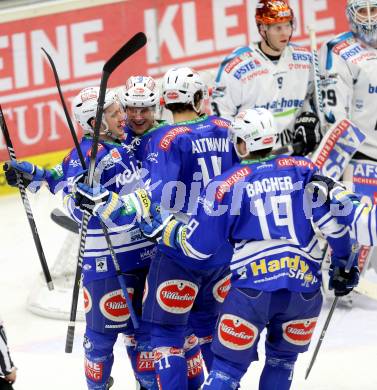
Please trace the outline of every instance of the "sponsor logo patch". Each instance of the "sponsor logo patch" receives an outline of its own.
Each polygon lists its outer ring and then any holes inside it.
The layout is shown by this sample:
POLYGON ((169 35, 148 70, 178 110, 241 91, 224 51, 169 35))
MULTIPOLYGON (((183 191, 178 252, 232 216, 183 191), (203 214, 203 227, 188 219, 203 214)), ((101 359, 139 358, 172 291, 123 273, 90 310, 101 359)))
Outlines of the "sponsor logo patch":
POLYGON ((88 379, 95 382, 99 382, 102 381, 103 374, 103 370, 104 366, 102 362, 95 362, 89 361, 86 357, 85 360, 85 374, 88 379))
POLYGON ((245 350, 252 347, 258 335, 258 329, 254 325, 240 317, 230 314, 223 314, 220 320, 218 327, 218 336, 220 343, 230 349, 235 350, 245 350))
POLYGON ((277 159, 277 165, 282 168, 296 166, 298 167, 314 169, 315 165, 312 162, 304 160, 301 160, 293 158, 279 158, 281 159, 277 159))
POLYGON ((97 258, 95 259, 96 265, 96 272, 102 273, 103 272, 107 272, 108 270, 107 261, 106 257, 100 257, 102 258, 97 258))
POLYGON ((178 135, 187 133, 192 132, 190 128, 186 126, 180 126, 172 129, 168 131, 160 141, 159 146, 162 150, 166 151, 169 150, 171 144, 178 135))
POLYGON ((137 355, 136 362, 136 366, 137 372, 150 372, 154 371, 154 352, 152 351, 145 352, 139 352, 137 355))
MULTIPOLYGON (((121 289, 119 289, 110 292, 104 295, 101 299, 99 304, 100 310, 104 317, 110 320, 117 322, 121 322, 129 320, 130 314, 126 302, 121 289)), ((128 288, 127 291, 130 297, 131 301, 134 293, 134 288, 128 288)))
POLYGON ((196 377, 202 373, 203 371, 203 359, 200 348, 197 353, 189 358, 187 360, 188 378, 191 379, 196 377))
POLYGON ((283 332, 283 336, 285 340, 292 344, 297 345, 305 345, 309 344, 315 328, 317 322, 317 318, 310 318, 312 319, 300 320, 295 320, 287 322, 282 324, 283 332))
POLYGON ((212 291, 215 299, 220 303, 223 303, 226 297, 227 296, 231 286, 231 273, 224 278, 217 282, 214 286, 212 291))
POLYGON ((223 128, 228 128, 230 125, 230 123, 224 120, 220 119, 215 119, 211 121, 213 122, 211 123, 213 123, 217 126, 223 128))
POLYGON ((122 158, 120 153, 118 149, 115 148, 111 150, 110 153, 111 156, 113 161, 116 162, 122 161, 121 160, 122 158))
POLYGON ((247 176, 251 174, 252 171, 251 171, 250 167, 243 167, 235 172, 221 183, 218 187, 216 191, 215 197, 218 202, 221 202, 226 192, 228 192, 233 185, 242 180, 247 176))
POLYGON ((84 306, 84 310, 86 314, 89 313, 92 307, 92 299, 90 294, 86 287, 83 287, 84 306))
POLYGON ((193 283, 189 281, 185 280, 169 280, 161 284, 160 284, 157 290, 157 300, 161 308, 166 311, 170 313, 178 314, 182 314, 190 311, 193 305, 196 296, 198 291, 198 287, 193 283))
POLYGON ((170 92, 167 92, 166 96, 170 99, 172 99, 173 100, 178 98, 179 96, 180 95, 176 92, 172 92, 174 91, 170 92))

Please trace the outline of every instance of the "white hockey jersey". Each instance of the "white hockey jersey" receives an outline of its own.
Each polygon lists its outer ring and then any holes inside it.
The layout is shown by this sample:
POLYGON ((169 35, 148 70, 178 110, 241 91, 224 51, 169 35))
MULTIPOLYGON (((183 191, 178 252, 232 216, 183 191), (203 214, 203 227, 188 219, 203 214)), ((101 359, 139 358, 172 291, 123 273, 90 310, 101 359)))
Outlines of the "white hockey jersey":
POLYGON ((376 107, 377 89, 377 50, 367 45, 355 37, 351 31, 339 35, 322 46, 320 52, 320 61, 321 73, 324 78, 322 84, 325 108, 328 117, 335 121, 346 118, 350 120, 366 134, 366 141, 360 146, 359 151, 371 158, 377 159, 377 140, 376 136, 377 124, 377 111, 376 107))
POLYGON ((274 115, 277 127, 280 133, 287 129, 290 134, 293 130, 296 117, 303 111, 311 111, 308 99, 313 91, 313 78, 312 55, 307 49, 291 44, 286 47, 277 63, 269 59, 259 48, 258 43, 254 43, 249 46, 237 49, 224 59, 220 66, 216 79, 216 85, 213 95, 213 110, 220 116, 232 120, 240 111, 250 108, 263 107, 270 110, 274 115))

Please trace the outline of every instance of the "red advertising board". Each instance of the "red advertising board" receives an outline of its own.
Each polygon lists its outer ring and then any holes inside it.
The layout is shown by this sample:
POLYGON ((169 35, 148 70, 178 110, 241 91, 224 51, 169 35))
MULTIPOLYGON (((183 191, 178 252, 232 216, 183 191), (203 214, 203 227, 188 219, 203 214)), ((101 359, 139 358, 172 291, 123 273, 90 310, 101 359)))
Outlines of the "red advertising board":
MULTIPOLYGON (((172 65, 189 65, 199 70, 216 68, 223 57, 237 47, 259 38, 254 21, 254 11, 257 0, 200 0, 195 1, 173 0, 131 0, 114 2, 109 1, 102 5, 11 21, 2 23, 0 35, 0 99, 18 157, 22 157, 56 151, 71 147, 72 143, 61 108, 51 70, 40 48, 44 47, 55 61, 65 96, 68 101, 83 87, 98 84, 103 63, 129 38, 138 31, 144 31, 148 38, 147 46, 121 65, 110 79, 109 86, 121 85, 132 74, 146 74, 159 77, 172 65)), ((320 42, 348 28, 344 14, 346 0, 290 0, 296 15, 297 24, 294 40, 305 45, 309 43, 305 25, 314 25, 320 42)), ((7 160, 7 154, 3 140, 0 136, 0 161, 7 160)))

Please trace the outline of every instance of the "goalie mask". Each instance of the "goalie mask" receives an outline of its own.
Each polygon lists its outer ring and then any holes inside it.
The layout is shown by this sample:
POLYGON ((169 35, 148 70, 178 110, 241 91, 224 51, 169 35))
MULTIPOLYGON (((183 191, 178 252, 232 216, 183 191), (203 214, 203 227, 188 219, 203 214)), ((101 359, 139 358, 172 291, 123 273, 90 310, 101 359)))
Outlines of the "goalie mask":
MULTIPOLYGON (((93 134, 94 129, 91 125, 91 121, 96 117, 100 87, 88 87, 79 92, 79 93, 73 100, 73 112, 76 122, 80 124, 86 134, 93 134)), ((120 103, 116 94, 113 90, 108 89, 106 92, 105 97, 103 108, 104 111, 114 103, 120 103)), ((103 113, 101 121, 105 128, 103 133, 113 138, 113 135, 109 129, 103 113)))
POLYGON ((363 41, 368 44, 374 47, 377 47, 377 0, 348 0, 347 4, 346 13, 350 26, 351 30, 363 41))
POLYGON ((199 114, 201 110, 201 106, 203 99, 208 97, 208 90, 200 75, 192 69, 188 67, 184 67, 180 68, 172 68, 164 75, 162 88, 163 98, 166 105, 179 103, 191 105, 195 111, 199 114), (197 96, 199 96, 199 100, 197 100, 197 96))
POLYGON ((273 114, 264 108, 257 108, 255 109, 248 109, 239 113, 235 118, 228 130, 229 137, 235 148, 238 157, 242 158, 246 157, 249 153, 264 149, 273 148, 277 141, 277 131, 274 122, 273 114), (238 140, 243 140, 246 145, 246 152, 244 155, 240 153, 237 147, 238 140))

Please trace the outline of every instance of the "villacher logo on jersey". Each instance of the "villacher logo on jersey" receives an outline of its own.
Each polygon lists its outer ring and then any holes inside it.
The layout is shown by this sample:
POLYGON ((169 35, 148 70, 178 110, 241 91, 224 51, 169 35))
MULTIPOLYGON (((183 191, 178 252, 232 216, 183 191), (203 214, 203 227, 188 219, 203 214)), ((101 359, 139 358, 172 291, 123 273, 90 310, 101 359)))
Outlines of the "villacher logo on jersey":
MULTIPOLYGON (((100 310, 104 317, 110 320, 117 322, 122 322, 128 320, 130 316, 129 310, 126 303, 122 290, 118 289, 119 290, 112 291, 104 295, 101 299, 99 304, 100 310)), ((127 291, 130 297, 131 301, 134 293, 134 288, 128 288, 127 291)))
POLYGON ((317 321, 317 317, 313 318, 300 320, 295 320, 287 322, 282 325, 283 329, 283 336, 285 340, 292 344, 297 345, 307 345, 310 341, 312 337, 317 321))

